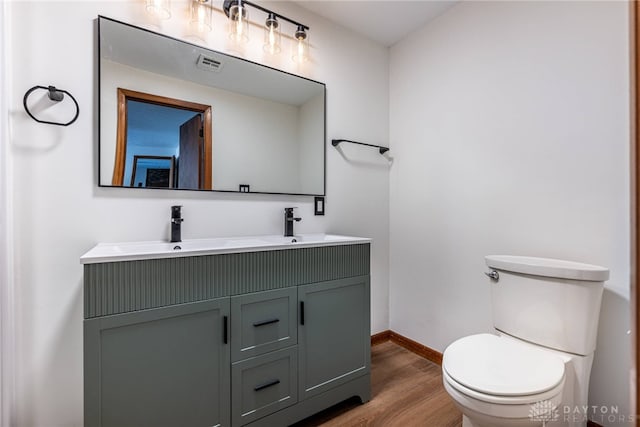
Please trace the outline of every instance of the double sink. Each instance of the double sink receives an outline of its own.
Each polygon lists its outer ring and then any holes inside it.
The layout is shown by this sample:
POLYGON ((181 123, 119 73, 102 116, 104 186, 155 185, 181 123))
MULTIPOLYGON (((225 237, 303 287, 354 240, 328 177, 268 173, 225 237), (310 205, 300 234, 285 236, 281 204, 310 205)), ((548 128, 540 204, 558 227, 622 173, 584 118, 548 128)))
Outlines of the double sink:
POLYGON ((196 239, 185 240, 181 242, 171 243, 164 241, 131 242, 121 243, 100 243, 83 255, 80 259, 82 264, 100 263, 109 262, 190 256, 275 250, 307 247, 328 246, 371 242, 369 238, 354 237, 329 234, 301 234, 290 237, 285 237, 278 235, 231 237, 196 239))

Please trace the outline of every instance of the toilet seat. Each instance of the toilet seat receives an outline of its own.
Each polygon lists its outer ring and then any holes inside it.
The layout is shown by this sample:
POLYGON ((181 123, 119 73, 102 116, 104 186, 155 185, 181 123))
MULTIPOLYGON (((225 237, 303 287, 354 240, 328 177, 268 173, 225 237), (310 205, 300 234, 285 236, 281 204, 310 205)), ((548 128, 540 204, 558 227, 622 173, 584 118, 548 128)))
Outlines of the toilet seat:
POLYGON ((564 369, 564 362, 559 356, 535 347, 489 334, 479 334, 461 338, 450 345, 445 351, 443 357, 443 379, 453 388, 465 395, 484 402, 509 405, 528 404, 558 396, 562 391, 565 376, 564 369))
POLYGON ((531 404, 542 401, 554 401, 561 396, 564 386, 564 376, 560 383, 553 388, 544 392, 537 394, 518 396, 501 396, 482 393, 466 387, 456 381, 443 369, 443 378, 445 385, 451 388, 467 398, 489 405, 508 405, 510 406, 525 405, 528 411, 531 404))

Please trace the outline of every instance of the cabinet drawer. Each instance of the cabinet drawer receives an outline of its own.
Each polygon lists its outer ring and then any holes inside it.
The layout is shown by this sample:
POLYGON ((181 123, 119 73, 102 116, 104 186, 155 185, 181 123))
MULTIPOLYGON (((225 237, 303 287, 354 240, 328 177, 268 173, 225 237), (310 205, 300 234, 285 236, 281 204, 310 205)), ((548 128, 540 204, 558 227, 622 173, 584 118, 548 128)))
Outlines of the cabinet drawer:
POLYGON ((278 290, 262 292, 234 297, 231 301, 231 349, 232 361, 237 361, 287 347, 297 343, 297 288, 293 287, 278 290))
POLYGON ((234 363, 232 367, 232 424, 237 426, 246 424, 267 415, 297 403, 297 345, 264 355, 234 363))

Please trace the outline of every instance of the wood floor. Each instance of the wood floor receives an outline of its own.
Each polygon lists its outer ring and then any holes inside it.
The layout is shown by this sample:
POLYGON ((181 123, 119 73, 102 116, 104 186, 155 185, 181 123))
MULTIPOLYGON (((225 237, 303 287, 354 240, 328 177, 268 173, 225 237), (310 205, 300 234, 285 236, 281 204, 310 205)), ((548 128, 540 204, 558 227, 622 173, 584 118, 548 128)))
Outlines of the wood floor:
POLYGON ((460 427, 462 422, 462 416, 442 386, 441 367, 389 341, 372 347, 372 400, 364 405, 357 399, 346 401, 295 424, 295 427, 323 426, 328 427, 374 426, 431 427, 460 427))

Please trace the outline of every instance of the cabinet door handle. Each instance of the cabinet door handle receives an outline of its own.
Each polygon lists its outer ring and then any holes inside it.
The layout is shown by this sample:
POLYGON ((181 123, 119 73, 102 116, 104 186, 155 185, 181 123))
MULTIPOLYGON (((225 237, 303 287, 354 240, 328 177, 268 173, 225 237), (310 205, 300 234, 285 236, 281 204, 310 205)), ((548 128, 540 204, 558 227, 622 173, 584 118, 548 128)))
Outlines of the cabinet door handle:
POLYGON ((304 325, 305 323, 305 318, 304 305, 304 301, 301 301, 300 304, 300 319, 301 325, 304 325))
POLYGON ((266 388, 276 385, 280 383, 280 380, 276 379, 274 380, 272 380, 258 386, 254 387, 254 391, 259 391, 266 388))
POLYGON ((223 316, 223 343, 226 344, 228 343, 228 318, 227 316, 223 316))
POLYGON ((273 318, 275 319, 271 319, 253 323, 254 328, 255 327, 259 327, 262 326, 279 322, 279 319, 277 318, 273 318))

